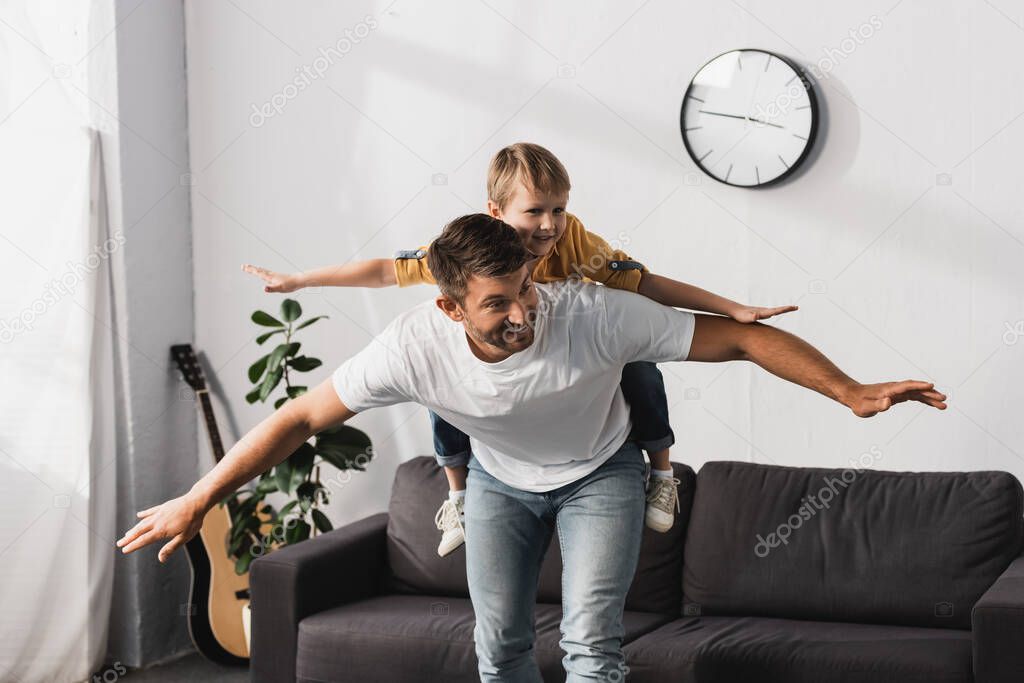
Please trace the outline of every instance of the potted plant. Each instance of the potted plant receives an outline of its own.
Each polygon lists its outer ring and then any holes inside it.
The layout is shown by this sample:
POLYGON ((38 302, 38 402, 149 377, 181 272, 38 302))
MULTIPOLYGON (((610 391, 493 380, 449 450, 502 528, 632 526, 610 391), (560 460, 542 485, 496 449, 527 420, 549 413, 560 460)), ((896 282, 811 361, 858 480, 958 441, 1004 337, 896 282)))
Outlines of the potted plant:
MULTIPOLYGON (((364 464, 372 458, 372 448, 369 436, 357 429, 343 424, 319 432, 274 468, 260 476, 255 487, 237 491, 220 504, 227 504, 232 523, 228 543, 228 553, 235 561, 235 572, 241 574, 246 573, 252 560, 278 547, 301 542, 317 532, 327 532, 333 527, 327 517, 319 508, 329 502, 329 490, 319 480, 319 465, 325 462, 341 470, 365 470, 364 464), (283 494, 289 498, 277 509, 264 500, 272 493, 283 494)), ((256 325, 268 329, 255 338, 259 346, 276 337, 279 344, 248 367, 248 379, 254 386, 245 398, 250 404, 274 399, 274 410, 306 392, 307 388, 297 376, 315 369, 323 363, 317 358, 300 354, 301 342, 295 340, 295 333, 328 316, 316 316, 301 322, 302 310, 297 300, 285 299, 280 306, 280 319, 258 309, 250 318, 256 325)))

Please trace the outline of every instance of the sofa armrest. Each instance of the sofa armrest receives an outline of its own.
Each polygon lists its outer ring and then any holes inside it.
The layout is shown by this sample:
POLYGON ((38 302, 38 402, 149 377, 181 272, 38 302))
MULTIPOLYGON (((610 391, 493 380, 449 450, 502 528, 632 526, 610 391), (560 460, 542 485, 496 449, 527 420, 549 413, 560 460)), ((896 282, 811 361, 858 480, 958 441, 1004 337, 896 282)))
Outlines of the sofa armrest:
POLYGON ((387 513, 379 513, 295 545, 284 547, 254 561, 250 568, 251 622, 251 682, 256 683, 295 683, 296 674, 298 623, 308 615, 378 594, 386 566, 386 543, 387 513))
POLYGON ((1024 556, 1016 558, 997 580, 982 596, 972 610, 973 667, 975 683, 1018 683, 1024 680, 1024 620, 1024 556))

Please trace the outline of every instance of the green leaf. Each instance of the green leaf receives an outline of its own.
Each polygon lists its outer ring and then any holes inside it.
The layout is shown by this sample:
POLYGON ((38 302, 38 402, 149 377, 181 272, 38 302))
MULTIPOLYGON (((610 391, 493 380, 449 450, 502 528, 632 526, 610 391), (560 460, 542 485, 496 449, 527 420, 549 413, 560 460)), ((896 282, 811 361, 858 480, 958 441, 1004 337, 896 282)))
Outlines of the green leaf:
POLYGON ((218 507, 223 507, 227 504, 230 504, 234 500, 239 497, 246 494, 250 493, 250 491, 243 489, 231 493, 218 503, 218 507))
POLYGON ((291 398, 296 398, 307 392, 308 388, 307 386, 291 386, 286 389, 287 395, 291 398))
POLYGON ((274 524, 280 524, 288 514, 295 506, 299 504, 299 501, 295 500, 292 500, 285 505, 277 514, 274 520, 274 524))
POLYGON ((248 369, 248 378, 251 383, 256 384, 265 371, 269 357, 269 355, 265 355, 251 365, 248 369))
POLYGON ((301 474, 301 480, 305 480, 312 471, 313 464, 316 453, 315 448, 307 442, 302 444, 288 459, 297 473, 301 474))
POLYGON ((282 361, 287 353, 290 344, 278 344, 269 355, 267 363, 267 368, 271 372, 279 368, 282 361))
POLYGON ((308 539, 311 529, 310 525, 304 521, 296 519, 295 523, 285 530, 285 539, 287 544, 294 544, 302 541, 308 539))
POLYGON ((320 432, 316 435, 315 446, 316 453, 329 463, 341 470, 355 469, 360 471, 365 469, 358 460, 369 460, 372 456, 372 445, 368 436, 362 431, 347 425, 343 424, 320 432), (359 459, 360 454, 365 457, 359 459))
POLYGON ((244 500, 238 503, 235 511, 237 516, 249 515, 254 514, 258 504, 262 500, 263 496, 261 495, 252 494, 244 500))
POLYGON ((254 403, 260 399, 260 393, 261 389, 260 387, 256 387, 246 395, 246 401, 250 404, 254 403))
POLYGON ((335 447, 325 447, 317 446, 317 454, 325 461, 340 470, 346 470, 353 469, 348 454, 344 451, 335 447))
POLYGON ((257 310, 252 314, 251 319, 253 322, 259 325, 269 327, 284 327, 284 323, 283 323, 267 313, 261 310, 257 310))
POLYGON ((274 471, 275 481, 280 491, 286 494, 290 494, 292 489, 292 466, 290 461, 286 459, 275 467, 274 471))
POLYGON ((283 368, 278 367, 267 374, 259 388, 259 400, 264 401, 279 383, 283 375, 283 368))
POLYGON ((258 533, 260 521, 256 516, 245 516, 243 517, 236 517, 233 521, 230 537, 231 542, 241 537, 246 536, 249 532, 258 533))
POLYGON ((228 552, 229 556, 238 556, 241 547, 246 537, 241 537, 231 542, 228 547, 228 552))
POLYGON ((296 489, 296 494, 299 500, 299 503, 303 513, 307 512, 313 504, 317 488, 317 486, 313 482, 305 481, 296 489))
POLYGON ((280 491, 289 494, 303 483, 311 472, 315 451, 310 444, 304 443, 285 460, 277 465, 275 469, 275 480, 280 491))
POLYGON ((317 529, 322 532, 332 531, 333 527, 330 521, 325 514, 318 509, 312 509, 312 517, 317 529))
POLYGON ((291 322, 300 317, 302 312, 301 307, 298 302, 292 299, 285 299, 281 305, 281 315, 286 322, 291 322))
POLYGON ((235 571, 237 575, 245 574, 248 570, 251 563, 255 558, 250 552, 246 552, 237 559, 235 566, 235 571))
POLYGON ((256 342, 261 345, 270 337, 276 334, 285 332, 287 328, 280 328, 260 335, 256 338, 256 342))
POLYGON ((278 488, 275 480, 272 476, 268 476, 265 478, 261 478, 256 488, 257 493, 265 495, 269 493, 277 492, 278 488))
POLYGON ((294 329, 296 331, 300 330, 314 323, 320 319, 324 319, 330 316, 320 315, 322 316, 317 316, 310 319, 304 322, 294 329))
POLYGON ((290 342, 287 346, 285 353, 285 357, 289 358, 295 356, 301 346, 301 342, 290 342))
POLYGON ((287 361, 287 365, 297 371, 302 372, 310 371, 322 365, 322 361, 318 359, 305 356, 298 356, 287 361))
POLYGON ((289 400, 289 396, 284 396, 277 399, 274 404, 274 409, 276 410, 280 408, 285 402, 289 400))

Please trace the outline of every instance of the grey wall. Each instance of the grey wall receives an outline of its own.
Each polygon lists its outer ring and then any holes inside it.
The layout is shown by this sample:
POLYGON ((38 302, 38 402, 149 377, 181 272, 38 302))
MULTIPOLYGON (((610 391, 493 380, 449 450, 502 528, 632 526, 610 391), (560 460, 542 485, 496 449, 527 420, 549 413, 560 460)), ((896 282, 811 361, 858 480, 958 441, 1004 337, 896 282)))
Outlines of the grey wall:
MULTIPOLYGON (((116 456, 119 531, 134 525, 136 511, 184 493, 197 477, 197 421, 192 399, 170 361, 169 345, 193 338, 192 245, 189 210, 184 18, 181 0, 115 1, 116 28, 107 45, 116 45, 116 81, 110 82, 98 105, 107 112, 105 134, 112 231, 123 230, 126 240, 115 264, 118 445, 116 456)), ((188 565, 183 553, 177 553, 163 566, 156 561, 156 546, 134 554, 117 557, 108 658, 134 668, 192 649, 182 608, 188 589, 188 565)))

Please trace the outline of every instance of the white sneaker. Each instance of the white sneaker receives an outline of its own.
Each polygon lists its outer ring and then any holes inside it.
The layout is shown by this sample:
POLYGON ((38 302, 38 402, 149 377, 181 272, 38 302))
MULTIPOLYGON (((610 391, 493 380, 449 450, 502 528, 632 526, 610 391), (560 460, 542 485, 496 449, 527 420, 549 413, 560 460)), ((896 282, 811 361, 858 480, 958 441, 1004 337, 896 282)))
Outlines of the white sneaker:
POLYGON ((459 498, 454 501, 450 499, 445 500, 437 512, 435 518, 435 526, 442 531, 442 537, 437 550, 439 556, 444 557, 452 552, 464 543, 465 539, 463 524, 464 518, 463 510, 464 498, 459 498))
POLYGON ((663 533, 668 531, 674 525, 674 513, 680 511, 677 487, 681 482, 677 477, 662 477, 651 475, 649 479, 645 520, 647 526, 655 531, 663 533))

